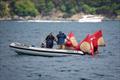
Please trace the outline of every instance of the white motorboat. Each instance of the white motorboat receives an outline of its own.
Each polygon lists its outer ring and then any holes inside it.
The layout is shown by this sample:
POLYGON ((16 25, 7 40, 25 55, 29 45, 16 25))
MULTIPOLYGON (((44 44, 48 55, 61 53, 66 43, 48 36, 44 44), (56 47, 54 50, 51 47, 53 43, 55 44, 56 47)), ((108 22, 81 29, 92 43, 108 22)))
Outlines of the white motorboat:
POLYGON ((78 22, 102 22, 103 18, 104 17, 91 15, 85 15, 87 16, 83 16, 83 18, 79 19, 78 22))
POLYGON ((38 47, 34 47, 30 45, 31 46, 23 44, 17 42, 13 42, 15 43, 12 43, 9 45, 13 50, 19 54, 31 55, 42 56, 64 56, 76 54, 74 55, 82 55, 85 54, 81 51, 71 50, 66 50, 60 49, 62 50, 58 49, 54 49, 44 48, 38 47))

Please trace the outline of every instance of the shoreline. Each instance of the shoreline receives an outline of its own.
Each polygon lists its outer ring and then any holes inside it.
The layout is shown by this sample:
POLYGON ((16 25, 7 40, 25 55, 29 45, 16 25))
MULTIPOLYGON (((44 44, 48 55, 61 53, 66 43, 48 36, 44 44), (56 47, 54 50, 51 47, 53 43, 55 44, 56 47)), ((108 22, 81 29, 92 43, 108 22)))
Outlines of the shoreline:
POLYGON ((75 22, 73 21, 78 22, 96 22, 109 21, 113 20, 114 21, 119 21, 120 20, 120 16, 117 18, 110 18, 99 15, 93 15, 87 14, 89 15, 81 14, 76 14, 72 16, 67 18, 63 18, 62 16, 58 17, 60 16, 52 16, 54 15, 50 16, 42 16, 30 17, 32 16, 21 17, 17 16, 9 17, 0 18, 0 21, 18 21, 21 22, 19 21, 23 22, 25 21, 26 22, 75 22))

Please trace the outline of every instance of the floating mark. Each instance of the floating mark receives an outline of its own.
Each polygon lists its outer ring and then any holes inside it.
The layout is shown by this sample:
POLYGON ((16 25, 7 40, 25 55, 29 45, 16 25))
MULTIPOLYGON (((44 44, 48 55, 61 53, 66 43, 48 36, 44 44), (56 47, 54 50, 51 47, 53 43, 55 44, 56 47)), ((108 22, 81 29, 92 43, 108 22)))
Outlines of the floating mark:
POLYGON ((80 78, 80 80, 90 80, 92 79, 84 78, 80 78))
POLYGON ((114 75, 102 74, 96 73, 92 73, 94 74, 101 77, 114 77, 114 75))
POLYGON ((105 75, 97 73, 94 73, 95 75, 103 77, 104 75, 105 77, 105 75))
POLYGON ((81 70, 74 70, 75 72, 79 72, 81 70))
POLYGON ((60 72, 71 72, 71 70, 60 70, 60 72))

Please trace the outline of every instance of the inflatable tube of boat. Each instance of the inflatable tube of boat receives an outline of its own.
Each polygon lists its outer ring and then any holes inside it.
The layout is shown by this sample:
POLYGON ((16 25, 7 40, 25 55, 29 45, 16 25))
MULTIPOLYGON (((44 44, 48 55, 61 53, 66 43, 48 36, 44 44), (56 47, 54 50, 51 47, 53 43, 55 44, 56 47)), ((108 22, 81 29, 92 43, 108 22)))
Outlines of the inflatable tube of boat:
POLYGON ((77 50, 78 49, 84 52, 89 54, 94 55, 94 48, 93 41, 91 39, 89 34, 85 37, 87 38, 82 39, 84 40, 82 41, 78 44, 77 50))
POLYGON ((78 44, 75 37, 73 32, 70 32, 67 37, 66 42, 66 46, 69 47, 76 47, 78 44))
POLYGON ((96 39, 99 47, 100 46, 105 46, 105 43, 102 32, 100 29, 99 31, 97 31, 93 34, 95 38, 96 36, 96 39))

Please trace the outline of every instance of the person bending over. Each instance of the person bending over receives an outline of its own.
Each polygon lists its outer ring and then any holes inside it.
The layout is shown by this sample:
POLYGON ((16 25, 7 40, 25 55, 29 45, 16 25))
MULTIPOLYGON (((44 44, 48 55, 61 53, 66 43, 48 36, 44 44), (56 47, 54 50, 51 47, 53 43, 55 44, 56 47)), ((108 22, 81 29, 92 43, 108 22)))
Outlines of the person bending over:
POLYGON ((61 31, 59 31, 59 32, 56 37, 57 37, 57 42, 59 50, 60 49, 64 49, 65 47, 64 43, 65 44, 66 35, 61 31))

